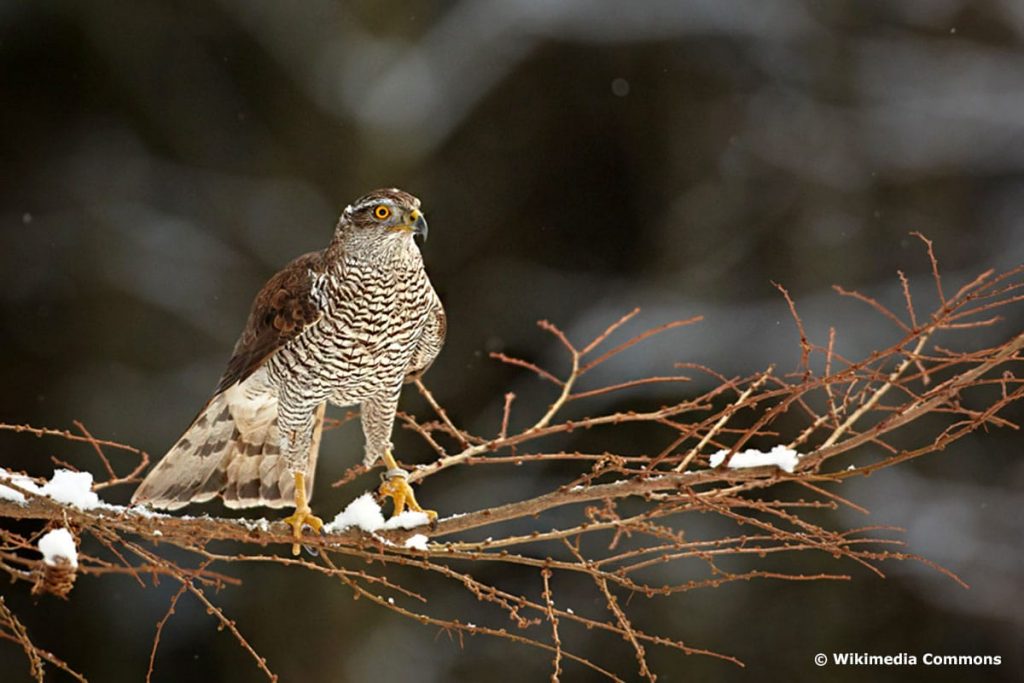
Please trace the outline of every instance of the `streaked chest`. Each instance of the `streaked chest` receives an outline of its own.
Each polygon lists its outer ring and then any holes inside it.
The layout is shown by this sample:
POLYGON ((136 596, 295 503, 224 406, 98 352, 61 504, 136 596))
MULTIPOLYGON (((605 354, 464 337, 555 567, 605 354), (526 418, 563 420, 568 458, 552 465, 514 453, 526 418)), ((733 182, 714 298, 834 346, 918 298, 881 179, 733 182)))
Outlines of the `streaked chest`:
POLYGON ((355 367, 394 367, 403 372, 426 325, 434 292, 422 267, 399 268, 388 270, 355 264, 349 266, 340 274, 319 275, 313 290, 324 312, 324 317, 312 332, 308 340, 333 360, 355 367))

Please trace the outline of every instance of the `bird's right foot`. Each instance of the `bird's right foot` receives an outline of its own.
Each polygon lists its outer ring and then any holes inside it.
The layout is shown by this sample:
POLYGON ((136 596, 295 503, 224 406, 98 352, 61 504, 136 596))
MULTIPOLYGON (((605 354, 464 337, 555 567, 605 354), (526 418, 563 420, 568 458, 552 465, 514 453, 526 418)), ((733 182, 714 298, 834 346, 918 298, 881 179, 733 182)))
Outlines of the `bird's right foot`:
POLYGON ((295 513, 281 521, 292 526, 294 542, 292 549, 292 554, 297 556, 300 552, 300 542, 303 526, 309 526, 315 533, 320 533, 324 525, 322 519, 312 514, 305 491, 304 474, 298 471, 295 475, 295 498, 296 508, 295 513))

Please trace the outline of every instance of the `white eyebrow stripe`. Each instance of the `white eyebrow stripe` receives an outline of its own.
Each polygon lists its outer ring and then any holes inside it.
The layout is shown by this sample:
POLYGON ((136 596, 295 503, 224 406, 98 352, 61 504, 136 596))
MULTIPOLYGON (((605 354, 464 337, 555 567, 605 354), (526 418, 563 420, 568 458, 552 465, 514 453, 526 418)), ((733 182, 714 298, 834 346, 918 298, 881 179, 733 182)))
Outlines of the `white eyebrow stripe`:
POLYGON ((388 198, 374 198, 346 208, 347 212, 350 208, 352 213, 373 206, 383 204, 395 209, 397 208, 397 204, 392 200, 388 198))

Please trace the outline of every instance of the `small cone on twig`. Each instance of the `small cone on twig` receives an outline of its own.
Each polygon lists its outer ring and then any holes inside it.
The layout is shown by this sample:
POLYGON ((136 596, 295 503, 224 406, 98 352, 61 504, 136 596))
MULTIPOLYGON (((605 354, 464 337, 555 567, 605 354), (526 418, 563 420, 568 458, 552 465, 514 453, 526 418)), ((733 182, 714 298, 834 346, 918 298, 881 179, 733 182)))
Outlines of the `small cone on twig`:
POLYGON ((40 562, 37 570, 35 583, 31 591, 33 595, 50 594, 66 599, 74 584, 77 577, 77 569, 66 557, 56 557, 54 563, 40 562))

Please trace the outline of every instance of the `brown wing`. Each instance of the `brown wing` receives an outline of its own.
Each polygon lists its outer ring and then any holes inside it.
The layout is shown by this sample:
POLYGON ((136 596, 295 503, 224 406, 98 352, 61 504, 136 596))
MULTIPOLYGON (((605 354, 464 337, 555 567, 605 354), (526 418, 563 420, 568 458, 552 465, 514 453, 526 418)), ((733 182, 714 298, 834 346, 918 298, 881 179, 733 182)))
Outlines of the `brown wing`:
POLYGON ((311 252, 296 258, 270 279, 258 294, 254 302, 245 328, 236 345, 226 370, 216 390, 219 393, 250 376, 273 353, 321 317, 322 312, 312 295, 313 282, 316 273, 322 272, 324 265, 322 252, 311 252))

